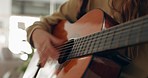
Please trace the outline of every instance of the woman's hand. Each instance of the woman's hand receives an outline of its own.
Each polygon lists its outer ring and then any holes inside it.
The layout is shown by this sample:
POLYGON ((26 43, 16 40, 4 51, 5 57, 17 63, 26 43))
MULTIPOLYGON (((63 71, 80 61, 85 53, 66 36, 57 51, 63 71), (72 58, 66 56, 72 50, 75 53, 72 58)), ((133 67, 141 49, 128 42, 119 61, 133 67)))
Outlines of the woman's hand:
POLYGON ((40 63, 42 68, 45 64, 48 58, 53 60, 58 59, 59 55, 59 53, 57 49, 55 47, 60 45, 64 42, 63 41, 55 37, 49 33, 41 29, 35 29, 32 35, 32 38, 34 45, 38 52, 40 57, 40 63))

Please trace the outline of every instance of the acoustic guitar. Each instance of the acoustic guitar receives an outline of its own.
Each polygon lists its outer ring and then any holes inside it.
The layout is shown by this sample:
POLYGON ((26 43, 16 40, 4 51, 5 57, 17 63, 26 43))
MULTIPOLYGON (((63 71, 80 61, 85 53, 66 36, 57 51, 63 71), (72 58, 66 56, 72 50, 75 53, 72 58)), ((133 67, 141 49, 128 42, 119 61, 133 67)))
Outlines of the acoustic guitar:
POLYGON ((38 65, 39 57, 37 52, 35 52, 24 74, 23 78, 118 78, 120 73, 121 66, 124 64, 120 63, 128 64, 129 59, 121 57, 116 50, 130 46, 146 43, 148 40, 148 16, 146 16, 120 24, 116 22, 101 10, 100 9, 96 9, 89 12, 79 19, 79 20, 72 24, 67 22, 68 21, 62 21, 55 27, 55 31, 53 31, 53 34, 57 37, 61 39, 68 41, 62 44, 64 45, 57 47, 57 48, 60 52, 60 56, 58 60, 48 60, 44 67, 42 68, 38 68, 37 63, 38 65), (106 30, 102 30, 104 26, 108 28, 106 30))

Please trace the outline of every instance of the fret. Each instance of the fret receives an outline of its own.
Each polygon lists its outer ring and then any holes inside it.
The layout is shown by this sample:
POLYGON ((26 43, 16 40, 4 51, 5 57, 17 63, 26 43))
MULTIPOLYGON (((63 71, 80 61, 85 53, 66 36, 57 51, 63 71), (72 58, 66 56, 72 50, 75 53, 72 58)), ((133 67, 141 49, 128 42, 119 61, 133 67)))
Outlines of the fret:
MULTIPOLYGON (((115 27, 115 28, 111 30, 112 29, 108 29, 111 31, 110 34, 111 35, 107 35, 111 37, 111 40, 109 41, 107 41, 111 44, 106 46, 112 47, 111 46, 112 42, 114 39, 116 33, 117 35, 117 28, 119 27, 115 27), (112 32, 112 30, 113 30, 113 31, 112 32)), ((107 43, 106 41, 105 43, 107 43)), ((108 38, 109 38, 109 37, 108 36, 108 38)))
POLYGON ((100 51, 104 48, 103 47, 102 45, 105 43, 103 43, 104 39, 104 34, 103 33, 105 32, 102 32, 100 36, 97 38, 98 42, 96 43, 99 44, 95 47, 98 47, 97 50, 100 51))
POLYGON ((113 30, 110 30, 108 35, 106 36, 108 36, 106 42, 105 41, 105 46, 103 47, 107 47, 103 49, 109 49, 111 47, 112 41, 115 35, 116 29, 113 30))
POLYGON ((97 39, 95 39, 94 42, 94 44, 92 52, 94 52, 98 51, 99 46, 98 48, 99 43, 97 39))
POLYGON ((109 33, 110 35, 109 31, 110 30, 106 31, 108 33, 105 33, 105 40, 103 48, 104 50, 107 49, 106 44, 108 41, 107 40, 109 33))
POLYGON ((107 32, 101 33, 103 35, 97 37, 99 38, 95 39, 97 40, 95 44, 96 44, 98 45, 94 45, 94 47, 93 52, 102 51, 100 50, 107 49, 106 45, 109 46, 108 49, 110 47, 112 39, 113 39, 113 36, 115 32, 115 29, 111 30, 113 31, 108 30, 107 32), (102 36, 103 36, 103 37, 102 38, 102 36))
POLYGON ((100 34, 96 33, 95 33, 91 35, 89 41, 87 41, 86 46, 84 45, 86 48, 84 51, 85 53, 89 53, 89 54, 93 51, 94 47, 94 45, 97 43, 95 42, 99 40, 96 40, 99 35, 100 37, 100 34))
POLYGON ((93 51, 96 39, 92 39, 91 41, 91 45, 89 50, 88 52, 90 55, 93 51))
POLYGON ((91 40, 87 41, 87 42, 86 46, 87 44, 85 51, 86 49, 85 54, 89 54, 91 49, 92 49, 91 46, 91 40))
POLYGON ((122 44, 124 43, 125 44, 127 45, 129 41, 129 36, 131 36, 131 33, 130 32, 132 31, 128 29, 123 31, 123 32, 120 32, 120 33, 115 33, 115 35, 113 41, 112 42, 111 48, 115 48, 121 46, 121 42, 123 42, 122 44), (124 42, 123 42, 124 41, 124 42))

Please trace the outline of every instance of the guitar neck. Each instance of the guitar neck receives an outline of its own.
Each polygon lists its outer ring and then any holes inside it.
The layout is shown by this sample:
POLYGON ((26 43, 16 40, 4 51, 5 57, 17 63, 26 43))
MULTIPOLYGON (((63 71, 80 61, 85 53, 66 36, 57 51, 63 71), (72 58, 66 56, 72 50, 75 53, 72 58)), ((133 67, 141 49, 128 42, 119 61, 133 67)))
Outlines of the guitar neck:
POLYGON ((139 44, 144 43, 148 41, 148 15, 134 20, 132 20, 128 22, 117 25, 101 32, 98 32, 87 36, 72 40, 69 41, 64 45, 61 50, 62 50, 62 54, 60 56, 59 61, 61 61, 70 59, 82 56, 84 56, 96 53, 102 53, 102 51, 113 50, 113 49, 117 49, 130 46, 139 44), (65 48, 63 48, 63 47, 67 47, 65 48))

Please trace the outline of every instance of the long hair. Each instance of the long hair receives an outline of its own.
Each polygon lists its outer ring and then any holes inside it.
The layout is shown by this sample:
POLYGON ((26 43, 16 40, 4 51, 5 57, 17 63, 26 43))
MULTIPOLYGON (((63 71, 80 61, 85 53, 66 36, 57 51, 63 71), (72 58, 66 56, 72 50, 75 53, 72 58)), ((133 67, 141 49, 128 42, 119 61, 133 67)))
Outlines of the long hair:
MULTIPOLYGON (((112 0, 111 3, 111 7, 114 11, 116 14, 114 14, 114 17, 118 17, 118 16, 122 18, 119 18, 123 21, 121 22, 125 22, 139 17, 144 16, 148 14, 148 0, 112 0)), ((137 56, 139 55, 139 46, 131 46, 133 47, 128 47, 126 53, 125 51, 125 55, 131 58, 132 59, 133 59, 137 56)))
POLYGON ((122 19, 122 23, 123 22, 134 19, 138 17, 140 17, 148 14, 148 0, 112 0, 111 2, 111 6, 113 9, 114 10, 119 13, 117 14, 121 14, 120 15, 122 19))

